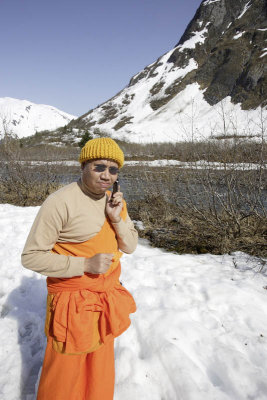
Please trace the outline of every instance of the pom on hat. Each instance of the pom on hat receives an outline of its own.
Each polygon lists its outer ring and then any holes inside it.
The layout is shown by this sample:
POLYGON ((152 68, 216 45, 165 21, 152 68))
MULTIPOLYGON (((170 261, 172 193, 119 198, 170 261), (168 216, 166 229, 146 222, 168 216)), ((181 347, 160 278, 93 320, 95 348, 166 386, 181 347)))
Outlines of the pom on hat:
POLYGON ((119 168, 123 167, 124 159, 124 154, 118 145, 113 139, 109 138, 95 138, 97 139, 92 139, 88 141, 82 149, 80 154, 79 161, 81 163, 89 160, 98 159, 110 159, 118 163, 119 168))

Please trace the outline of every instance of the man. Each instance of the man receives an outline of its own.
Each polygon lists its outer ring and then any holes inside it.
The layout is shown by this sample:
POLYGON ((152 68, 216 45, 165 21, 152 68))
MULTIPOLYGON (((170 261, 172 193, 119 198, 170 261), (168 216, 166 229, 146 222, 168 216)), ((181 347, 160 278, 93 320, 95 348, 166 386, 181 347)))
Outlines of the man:
POLYGON ((81 151, 80 159, 82 171, 80 180, 65 186, 48 197, 41 207, 28 236, 22 255, 23 266, 47 276, 48 297, 45 329, 47 344, 39 386, 37 400, 112 400, 114 389, 114 338, 127 329, 130 324, 129 313, 135 312, 135 303, 131 295, 119 282, 121 252, 132 253, 136 248, 138 236, 128 215, 123 195, 120 191, 112 194, 106 190, 118 179, 118 173, 124 162, 124 154, 115 141, 109 138, 99 138, 88 141, 81 151))

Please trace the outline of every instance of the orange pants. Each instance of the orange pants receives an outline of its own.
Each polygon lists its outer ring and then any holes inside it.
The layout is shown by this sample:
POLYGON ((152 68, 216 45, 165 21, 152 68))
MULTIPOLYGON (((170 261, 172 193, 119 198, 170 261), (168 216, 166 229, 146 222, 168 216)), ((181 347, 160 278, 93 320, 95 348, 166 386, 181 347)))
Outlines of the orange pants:
POLYGON ((52 342, 49 338, 45 354, 40 382, 38 391, 37 400, 112 400, 114 392, 115 371, 114 364, 114 339, 109 340, 105 345, 103 345, 97 350, 93 352, 76 355, 67 355, 56 352, 52 347, 52 342))

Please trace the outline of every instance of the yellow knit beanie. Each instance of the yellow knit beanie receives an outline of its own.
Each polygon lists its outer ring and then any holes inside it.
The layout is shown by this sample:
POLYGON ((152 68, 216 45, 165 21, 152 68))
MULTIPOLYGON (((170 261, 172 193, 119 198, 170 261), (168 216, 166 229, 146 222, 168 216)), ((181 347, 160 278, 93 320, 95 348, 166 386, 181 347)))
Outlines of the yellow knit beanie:
POLYGON ((88 160, 99 159, 109 159, 113 160, 118 163, 119 168, 123 167, 124 159, 124 154, 118 145, 113 139, 109 138, 95 138, 97 139, 92 139, 88 141, 82 149, 80 155, 79 159, 80 163, 82 163, 88 160))

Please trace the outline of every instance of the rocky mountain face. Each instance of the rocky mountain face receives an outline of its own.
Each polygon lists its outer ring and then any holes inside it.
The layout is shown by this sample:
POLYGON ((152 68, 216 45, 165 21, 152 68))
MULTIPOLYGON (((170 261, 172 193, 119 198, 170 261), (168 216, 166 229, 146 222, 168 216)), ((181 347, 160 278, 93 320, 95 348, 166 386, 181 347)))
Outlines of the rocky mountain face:
POLYGON ((41 131, 49 130, 50 131, 68 124, 71 120, 77 118, 74 116, 59 110, 56 108, 48 105, 36 104, 26 100, 20 100, 6 97, 4 98, 0 98, 0 138, 5 133, 17 135, 19 138, 29 136, 41 131))
POLYGON ((168 61, 181 67, 193 56, 199 66, 187 79, 188 83, 194 81, 198 82, 201 88, 205 89, 204 98, 209 104, 214 105, 227 96, 231 96, 232 103, 241 103, 243 109, 250 109, 266 104, 266 58, 267 46, 265 42, 267 37, 267 0, 207 0, 202 3, 195 16, 188 26, 168 61), (203 43, 198 43, 194 49, 186 48, 181 52, 183 47, 197 32, 207 36, 203 43))
POLYGON ((130 79, 129 85, 108 101, 86 114, 71 122, 70 127, 89 130, 96 133, 100 131, 117 138, 123 138, 133 141, 182 141, 184 134, 191 135, 198 133, 205 137, 237 133, 244 135, 247 130, 254 130, 247 125, 257 118, 259 114, 258 109, 266 105, 267 5, 266 0, 204 0, 176 46, 153 63, 130 79), (222 113, 228 116, 228 123, 222 120, 222 113))

